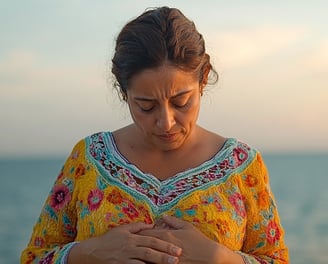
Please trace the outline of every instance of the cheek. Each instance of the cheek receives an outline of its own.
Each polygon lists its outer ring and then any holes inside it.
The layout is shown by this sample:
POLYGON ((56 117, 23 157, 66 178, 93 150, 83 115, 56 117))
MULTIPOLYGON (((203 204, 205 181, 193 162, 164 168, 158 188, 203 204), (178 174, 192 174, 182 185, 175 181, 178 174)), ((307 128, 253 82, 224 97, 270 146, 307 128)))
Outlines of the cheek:
POLYGON ((196 102, 186 111, 185 116, 186 122, 188 119, 188 122, 196 122, 198 118, 200 108, 199 103, 196 102))
POLYGON ((191 127, 195 125, 197 121, 198 118, 199 108, 195 107, 195 108, 190 109, 187 111, 183 113, 178 113, 176 118, 177 122, 178 123, 187 128, 187 127, 191 127))
POLYGON ((132 118, 133 120, 136 125, 143 128, 144 129, 148 129, 154 127, 154 117, 151 115, 146 115, 137 111, 136 111, 132 113, 131 112, 132 118))

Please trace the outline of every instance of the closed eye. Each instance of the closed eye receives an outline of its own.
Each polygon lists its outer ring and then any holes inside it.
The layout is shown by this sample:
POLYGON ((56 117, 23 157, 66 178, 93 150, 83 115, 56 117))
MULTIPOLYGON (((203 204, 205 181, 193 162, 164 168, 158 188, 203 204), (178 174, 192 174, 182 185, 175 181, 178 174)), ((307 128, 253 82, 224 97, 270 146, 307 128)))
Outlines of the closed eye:
POLYGON ((172 103, 173 106, 177 108, 183 108, 187 106, 188 106, 190 101, 189 98, 182 98, 184 99, 174 100, 172 103))
POLYGON ((149 108, 144 108, 140 106, 141 111, 144 112, 148 112, 148 113, 152 111, 154 108, 154 106, 149 108))

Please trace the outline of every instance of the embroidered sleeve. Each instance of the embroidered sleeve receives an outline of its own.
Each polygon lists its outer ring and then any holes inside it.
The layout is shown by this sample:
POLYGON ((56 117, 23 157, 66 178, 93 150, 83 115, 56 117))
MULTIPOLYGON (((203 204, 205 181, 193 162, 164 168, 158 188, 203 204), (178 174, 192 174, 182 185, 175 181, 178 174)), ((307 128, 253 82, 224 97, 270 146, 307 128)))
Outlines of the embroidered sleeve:
POLYGON ((255 159, 249 167, 241 177, 240 187, 244 195, 247 214, 247 223, 245 239, 242 250, 238 253, 242 255, 245 263, 268 264, 284 264, 289 263, 288 254, 288 250, 284 242, 284 231, 281 225, 275 201, 269 185, 269 178, 267 170, 261 155, 258 152, 255 159))
POLYGON ((76 211, 74 207, 76 203, 76 182, 80 175, 85 173, 84 142, 80 141, 74 148, 71 154, 66 161, 55 182, 45 202, 40 215, 35 225, 29 242, 27 246, 23 251, 21 255, 21 263, 45 263, 49 264, 56 263, 66 263, 67 256, 70 249, 76 242, 74 242, 76 235, 76 211))

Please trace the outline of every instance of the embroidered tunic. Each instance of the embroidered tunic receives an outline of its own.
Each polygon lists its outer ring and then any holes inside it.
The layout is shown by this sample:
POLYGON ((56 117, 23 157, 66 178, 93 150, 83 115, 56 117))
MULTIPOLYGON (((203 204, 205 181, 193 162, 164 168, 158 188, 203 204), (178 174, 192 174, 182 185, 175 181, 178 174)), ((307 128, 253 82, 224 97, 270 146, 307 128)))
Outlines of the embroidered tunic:
POLYGON ((232 138, 227 139, 223 147, 210 159, 197 167, 188 169, 162 181, 150 174, 146 174, 128 161, 118 150, 111 132, 102 132, 89 136, 77 143, 64 165, 54 184, 44 205, 39 218, 34 227, 30 241, 26 249, 22 252, 21 263, 65 263, 68 251, 76 242, 100 235, 119 225, 141 221, 147 223, 152 223, 163 214, 175 216, 191 223, 207 236, 242 255, 246 263, 288 263, 288 251, 284 241, 284 235, 273 195, 270 190, 268 179, 268 173, 260 153, 247 145, 232 138))

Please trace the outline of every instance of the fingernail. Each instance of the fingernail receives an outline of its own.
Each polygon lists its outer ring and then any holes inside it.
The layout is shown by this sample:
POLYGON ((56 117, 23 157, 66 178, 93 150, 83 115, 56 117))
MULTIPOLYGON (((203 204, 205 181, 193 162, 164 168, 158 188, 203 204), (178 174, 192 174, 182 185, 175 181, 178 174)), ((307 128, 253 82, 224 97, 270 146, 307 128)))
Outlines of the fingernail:
POLYGON ((178 260, 178 258, 171 256, 169 256, 168 260, 168 264, 176 264, 178 260))
POLYGON ((172 249, 171 250, 174 255, 179 256, 181 254, 182 250, 181 248, 177 247, 172 247, 172 249))

